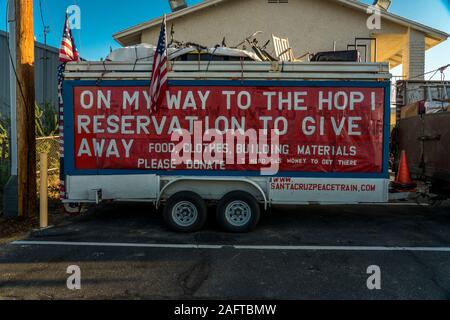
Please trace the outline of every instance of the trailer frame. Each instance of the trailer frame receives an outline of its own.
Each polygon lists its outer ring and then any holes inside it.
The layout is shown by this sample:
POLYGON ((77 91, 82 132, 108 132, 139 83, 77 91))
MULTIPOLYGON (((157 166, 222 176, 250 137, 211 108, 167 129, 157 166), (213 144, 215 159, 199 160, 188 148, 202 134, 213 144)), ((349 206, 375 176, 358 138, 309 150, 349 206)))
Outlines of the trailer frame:
POLYGON ((62 202, 69 203, 98 203, 104 199, 122 202, 151 202, 157 207, 169 201, 175 196, 188 190, 199 195, 203 200, 221 206, 221 200, 234 191, 239 191, 252 197, 263 206, 265 210, 274 205, 329 204, 341 203, 350 204, 373 202, 384 203, 389 201, 390 108, 391 78, 388 65, 384 63, 325 63, 321 62, 307 63, 223 62, 180 62, 172 63, 169 75, 169 85, 184 86, 263 86, 334 87, 355 87, 382 88, 384 92, 384 113, 383 170, 379 173, 342 173, 280 172, 272 177, 262 177, 259 172, 239 171, 214 172, 205 171, 81 170, 76 169, 74 163, 74 137, 73 88, 81 86, 105 86, 114 87, 150 85, 151 63, 84 62, 67 64, 63 89, 65 102, 64 107, 64 176, 66 180, 66 197, 62 202), (281 197, 270 188, 274 178, 292 178, 294 182, 303 179, 307 181, 336 181, 342 185, 363 184, 375 185, 380 192, 376 197, 362 197, 360 202, 357 194, 345 199, 330 197, 325 201, 302 199, 295 201, 281 197), (134 196, 120 196, 121 194, 130 195, 135 192, 134 196), (110 177, 115 177, 115 184, 110 177))

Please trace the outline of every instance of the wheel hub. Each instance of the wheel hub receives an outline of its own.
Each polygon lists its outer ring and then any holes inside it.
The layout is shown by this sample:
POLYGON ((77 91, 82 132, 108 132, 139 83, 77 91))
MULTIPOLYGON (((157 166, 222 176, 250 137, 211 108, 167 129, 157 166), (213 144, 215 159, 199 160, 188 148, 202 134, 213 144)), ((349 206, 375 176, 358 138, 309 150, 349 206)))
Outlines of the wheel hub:
POLYGON ((234 201, 228 205, 225 211, 225 215, 227 222, 234 226, 239 227, 246 226, 244 225, 248 224, 252 216, 251 208, 246 202, 242 201, 234 201))
POLYGON ((198 217, 198 211, 196 207, 193 203, 187 201, 183 201, 175 205, 172 210, 172 217, 175 222, 179 225, 184 227, 188 227, 193 225, 196 221, 198 217))

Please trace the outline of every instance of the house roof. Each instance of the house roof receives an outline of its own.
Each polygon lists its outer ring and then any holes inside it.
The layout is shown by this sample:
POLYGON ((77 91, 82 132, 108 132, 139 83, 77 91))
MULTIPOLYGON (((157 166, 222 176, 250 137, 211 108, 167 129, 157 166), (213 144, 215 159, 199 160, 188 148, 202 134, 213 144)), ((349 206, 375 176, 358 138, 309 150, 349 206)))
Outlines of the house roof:
MULTIPOLYGON (((383 10, 381 14, 382 18, 406 27, 410 27, 413 29, 423 32, 429 37, 442 41, 446 40, 450 35, 445 32, 439 30, 402 17, 383 10)), ((140 41, 140 33, 144 30, 157 26, 162 22, 162 17, 159 17, 118 32, 113 35, 113 38, 122 45, 128 45, 131 39, 140 41)), ((229 0, 206 0, 200 3, 167 15, 167 21, 171 21, 198 11, 206 9, 229 0)), ((369 6, 356 0, 327 0, 336 2, 347 7, 362 11, 366 13, 369 6)))
MULTIPOLYGON (((59 54, 59 49, 48 45, 46 45, 42 43, 35 41, 35 47, 55 53, 59 54)), ((0 30, 0 37, 8 38, 8 33, 4 31, 0 30)))

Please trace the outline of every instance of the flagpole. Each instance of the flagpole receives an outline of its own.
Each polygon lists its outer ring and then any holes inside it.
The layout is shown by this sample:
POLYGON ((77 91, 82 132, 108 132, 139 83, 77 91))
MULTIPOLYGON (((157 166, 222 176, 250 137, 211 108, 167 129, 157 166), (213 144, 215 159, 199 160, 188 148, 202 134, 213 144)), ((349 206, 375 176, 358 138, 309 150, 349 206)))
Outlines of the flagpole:
POLYGON ((165 39, 166 39, 165 43, 165 47, 166 51, 168 49, 167 28, 167 23, 165 22, 167 22, 166 18, 167 20, 167 16, 165 13, 163 17, 163 21, 165 28, 164 27, 165 31, 165 39))
POLYGON ((167 29, 167 16, 168 15, 164 14, 163 19, 165 34, 165 49, 167 58, 166 65, 168 71, 170 72, 171 70, 171 66, 169 57, 168 46, 167 29))
POLYGON ((152 104, 151 107, 152 111, 156 111, 160 102, 162 96, 161 93, 167 91, 168 74, 170 67, 168 63, 168 45, 166 39, 167 34, 166 21, 166 15, 164 14, 161 25, 161 28, 157 45, 153 59, 152 71, 151 72, 150 91, 150 95, 152 104))

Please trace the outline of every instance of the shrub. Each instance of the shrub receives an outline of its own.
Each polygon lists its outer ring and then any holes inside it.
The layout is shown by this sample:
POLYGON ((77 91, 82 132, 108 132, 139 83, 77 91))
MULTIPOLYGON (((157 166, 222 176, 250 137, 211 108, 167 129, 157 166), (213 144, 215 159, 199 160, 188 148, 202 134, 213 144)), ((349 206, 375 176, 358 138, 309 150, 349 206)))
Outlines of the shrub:
POLYGON ((36 104, 36 137, 46 137, 53 136, 57 135, 59 131, 58 114, 53 106, 49 103, 45 103, 42 107, 36 104))

